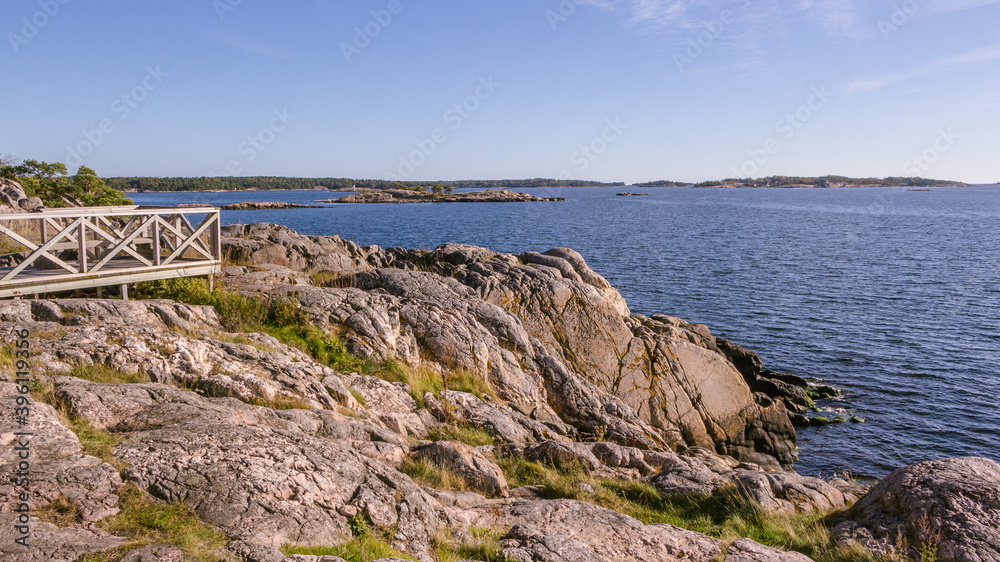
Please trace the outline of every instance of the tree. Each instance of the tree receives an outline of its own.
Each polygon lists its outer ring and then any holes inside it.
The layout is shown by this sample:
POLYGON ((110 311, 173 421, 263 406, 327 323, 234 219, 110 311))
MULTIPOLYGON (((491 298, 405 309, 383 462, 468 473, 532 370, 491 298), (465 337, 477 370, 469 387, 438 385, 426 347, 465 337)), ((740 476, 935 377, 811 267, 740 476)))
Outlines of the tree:
POLYGON ((95 171, 85 166, 81 166, 70 183, 67 194, 79 201, 86 206, 111 206, 132 204, 131 200, 126 198, 121 192, 108 187, 102 179, 96 175, 95 171))

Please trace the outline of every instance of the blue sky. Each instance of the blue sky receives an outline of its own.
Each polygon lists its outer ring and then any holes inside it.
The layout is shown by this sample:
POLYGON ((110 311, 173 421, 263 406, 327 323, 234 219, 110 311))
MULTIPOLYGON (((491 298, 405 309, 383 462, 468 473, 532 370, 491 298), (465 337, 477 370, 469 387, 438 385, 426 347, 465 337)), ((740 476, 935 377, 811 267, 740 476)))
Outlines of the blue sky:
POLYGON ((1000 0, 502 0, 363 0, 182 0, 155 2, 56 0, 8 0, 0 6, 0 70, 7 79, 0 122, 0 154, 87 165, 103 175, 265 175, 391 178, 412 180, 553 177, 634 182, 664 179, 695 181, 736 176, 796 175, 919 176, 991 183, 1000 179, 1000 0))

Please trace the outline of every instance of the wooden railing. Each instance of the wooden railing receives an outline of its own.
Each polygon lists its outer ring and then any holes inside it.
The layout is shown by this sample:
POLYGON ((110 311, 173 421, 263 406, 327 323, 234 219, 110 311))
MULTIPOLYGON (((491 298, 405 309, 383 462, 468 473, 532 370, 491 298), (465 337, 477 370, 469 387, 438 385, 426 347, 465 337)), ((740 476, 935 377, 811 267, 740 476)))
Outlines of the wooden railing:
POLYGON ((125 297, 128 283, 188 276, 210 275, 219 272, 222 263, 220 214, 218 208, 208 206, 176 208, 131 206, 45 209, 39 212, 16 214, 0 214, 0 238, 6 237, 24 249, 18 255, 10 256, 8 267, 0 267, 0 298, 121 284, 125 297), (197 226, 192 225, 190 215, 206 216, 197 226))

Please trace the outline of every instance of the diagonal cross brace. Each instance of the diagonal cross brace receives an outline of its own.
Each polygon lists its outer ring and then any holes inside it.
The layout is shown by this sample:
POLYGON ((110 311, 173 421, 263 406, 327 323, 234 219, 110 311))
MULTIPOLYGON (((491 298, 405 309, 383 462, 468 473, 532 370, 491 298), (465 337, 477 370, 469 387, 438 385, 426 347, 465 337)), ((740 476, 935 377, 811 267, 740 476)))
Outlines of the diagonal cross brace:
MULTIPOLYGON (((96 271, 105 265, 120 252, 124 251, 136 258, 147 266, 151 266, 152 262, 141 255, 129 246, 134 240, 142 234, 149 225, 158 220, 157 215, 152 215, 144 222, 137 226, 133 232, 126 237, 110 250, 105 255, 99 262, 91 267, 89 271, 96 271)), ((115 242, 114 238, 100 230, 91 226, 91 229, 113 242, 115 242)))
POLYGON ((6 281, 12 279, 20 273, 39 258, 43 256, 71 273, 79 273, 78 269, 71 266, 55 256, 48 254, 48 250, 62 239, 67 237, 73 230, 78 228, 84 219, 78 218, 68 226, 49 240, 44 245, 39 246, 15 233, 9 229, 0 225, 0 231, 32 250, 31 254, 0 281, 6 281))
MULTIPOLYGON (((161 263, 162 265, 166 265, 170 263, 176 258, 180 256, 189 247, 193 247, 193 245, 196 241, 200 243, 199 237, 213 225, 215 221, 219 220, 218 215, 207 220, 182 243, 166 258, 161 263)), ((195 247, 195 249, 201 251, 200 248, 195 247)), ((208 259, 214 259, 210 255, 208 259)))

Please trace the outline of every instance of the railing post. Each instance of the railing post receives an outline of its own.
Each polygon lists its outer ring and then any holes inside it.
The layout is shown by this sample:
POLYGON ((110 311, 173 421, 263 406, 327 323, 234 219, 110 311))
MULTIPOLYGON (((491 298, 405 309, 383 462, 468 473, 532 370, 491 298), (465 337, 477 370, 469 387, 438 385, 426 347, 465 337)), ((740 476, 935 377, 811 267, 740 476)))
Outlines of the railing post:
POLYGON ((221 236, 221 213, 217 210, 214 214, 214 219, 215 223, 212 230, 211 243, 212 252, 215 259, 221 261, 222 259, 221 236))
POLYGON ((87 273, 88 268, 87 259, 86 226, 86 219, 84 219, 78 227, 78 239, 80 271, 82 273, 87 273))
POLYGON ((156 217, 152 226, 152 248, 154 265, 159 266, 161 259, 160 230, 160 217, 157 215, 153 215, 156 217))
POLYGON ((174 248, 178 248, 183 242, 183 237, 181 236, 182 230, 182 217, 178 212, 174 219, 174 225, 177 233, 179 233, 175 235, 175 241, 174 248))
POLYGON ((47 234, 48 227, 46 219, 42 218, 39 219, 40 227, 41 243, 43 244, 47 242, 48 232, 47 234))

